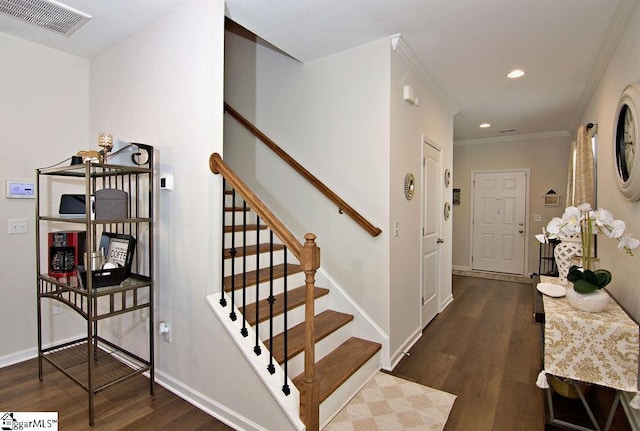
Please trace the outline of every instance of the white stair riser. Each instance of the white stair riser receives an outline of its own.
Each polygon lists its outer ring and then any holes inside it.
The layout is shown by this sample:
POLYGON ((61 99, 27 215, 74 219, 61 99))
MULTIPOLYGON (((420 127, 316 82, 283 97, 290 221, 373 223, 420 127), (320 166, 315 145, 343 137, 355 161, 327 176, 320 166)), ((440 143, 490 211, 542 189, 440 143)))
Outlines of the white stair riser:
MULTIPOLYGON (((249 255, 245 257, 241 256, 234 259, 234 272, 239 275, 243 270, 243 264, 246 263, 246 271, 254 271, 258 265, 255 253, 254 255, 249 255)), ((259 258, 259 263, 261 268, 268 268, 271 263, 270 257, 270 253, 260 253, 259 258)), ((273 265, 278 265, 284 262, 283 250, 273 252, 273 265)), ((232 259, 225 259, 224 266, 224 276, 232 274, 232 259)))
POLYGON ((380 368, 380 350, 351 376, 326 399, 320 404, 320 428, 325 427, 329 422, 371 378, 380 368))
MULTIPOLYGON (((315 344, 315 362, 317 362, 323 358, 349 339, 353 334, 352 321, 343 326, 315 344)), ((289 360, 288 367, 289 377, 296 377, 304 371, 304 351, 289 360)))
MULTIPOLYGON (((246 296, 246 305, 256 302, 256 290, 259 289, 259 295, 258 300, 260 300, 268 298, 270 294, 270 285, 268 280, 257 285, 248 286, 244 289, 244 293, 246 296)), ((288 289, 290 290, 304 285, 305 274, 301 272, 289 276, 287 281, 288 289)), ((273 281, 273 294, 276 295, 284 291, 284 278, 280 278, 273 281)), ((241 306, 243 298, 243 289, 237 289, 235 292, 235 303, 237 306, 241 306)), ((241 280, 242 274, 236 274, 236 279, 241 280)), ((227 292, 227 295, 230 296, 231 292, 227 292)))
MULTIPOLYGON (((291 328, 301 323, 305 320, 305 306, 303 305, 290 310, 287 315, 287 326, 291 328)), ((316 299, 314 303, 314 311, 316 315, 328 309, 328 303, 327 294, 321 297, 316 299)), ((284 315, 280 314, 273 319, 274 334, 276 335, 284 331, 284 315)), ((259 324, 257 329, 260 337, 264 342, 269 336, 269 321, 267 320, 259 324)))
MULTIPOLYGON (((225 215, 224 222, 226 226, 232 225, 232 222, 235 218, 235 225, 239 226, 243 225, 244 218, 243 214, 245 213, 242 211, 225 211, 225 215)), ((256 224, 256 213, 247 210, 246 215, 246 224, 256 224)), ((264 224, 261 220, 261 225, 264 224)))
MULTIPOLYGON (((246 232, 246 241, 247 245, 253 245, 257 243, 269 243, 270 239, 269 230, 263 230, 257 231, 253 230, 246 232), (259 235, 256 235, 258 231, 259 235)), ((238 248, 242 247, 244 243, 243 233, 244 232, 240 231, 235 232, 233 247, 234 246, 238 248)), ((232 248, 232 232, 225 232, 224 237, 224 248, 232 248)), ((275 236, 274 234, 274 243, 278 243, 275 236)))

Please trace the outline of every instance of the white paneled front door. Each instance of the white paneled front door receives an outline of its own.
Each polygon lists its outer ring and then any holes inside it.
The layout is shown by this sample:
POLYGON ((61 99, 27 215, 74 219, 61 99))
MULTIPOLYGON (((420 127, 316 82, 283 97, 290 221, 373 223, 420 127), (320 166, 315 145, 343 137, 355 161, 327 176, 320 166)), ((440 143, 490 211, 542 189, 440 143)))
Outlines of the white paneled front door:
POLYGON ((527 179, 527 171, 517 171, 485 172, 473 174, 473 209, 472 220, 473 226, 472 269, 479 270, 518 274, 525 274, 526 219, 527 179))

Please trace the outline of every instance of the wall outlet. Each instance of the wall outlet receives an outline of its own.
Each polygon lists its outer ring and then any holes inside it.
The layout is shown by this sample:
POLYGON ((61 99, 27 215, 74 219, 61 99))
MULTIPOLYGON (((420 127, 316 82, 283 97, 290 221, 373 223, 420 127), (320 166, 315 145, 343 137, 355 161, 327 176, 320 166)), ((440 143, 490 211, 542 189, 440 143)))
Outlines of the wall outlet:
POLYGON ((171 327, 169 323, 162 321, 159 325, 159 333, 162 335, 165 342, 171 343, 171 327))

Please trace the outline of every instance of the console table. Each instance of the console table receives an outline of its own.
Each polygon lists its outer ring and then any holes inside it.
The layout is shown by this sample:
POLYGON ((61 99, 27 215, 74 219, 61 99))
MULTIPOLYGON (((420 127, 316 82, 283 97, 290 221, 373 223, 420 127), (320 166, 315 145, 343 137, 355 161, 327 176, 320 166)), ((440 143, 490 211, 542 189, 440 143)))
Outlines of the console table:
POLYGON ((538 282, 555 282, 555 278, 542 276, 534 278, 533 286, 534 292, 534 321, 543 324, 542 334, 544 354, 544 369, 549 375, 565 379, 574 387, 594 427, 588 428, 558 419, 554 414, 553 399, 550 388, 546 389, 550 417, 547 423, 573 429, 587 431, 601 431, 581 388, 585 382, 611 388, 617 390, 604 430, 608 431, 620 399, 621 391, 636 392, 638 385, 638 370, 639 332, 638 325, 613 299, 603 313, 587 313, 576 310, 569 306, 564 297, 553 298, 542 295, 536 288, 538 282))

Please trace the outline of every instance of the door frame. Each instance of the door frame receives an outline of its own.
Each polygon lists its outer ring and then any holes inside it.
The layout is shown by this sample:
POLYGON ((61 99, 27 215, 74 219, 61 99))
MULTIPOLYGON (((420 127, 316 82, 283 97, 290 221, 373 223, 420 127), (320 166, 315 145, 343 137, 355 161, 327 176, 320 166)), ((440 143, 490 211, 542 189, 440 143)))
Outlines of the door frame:
MULTIPOLYGON (((424 190, 421 190, 420 197, 420 203, 421 207, 420 214, 420 263, 419 267, 420 275, 420 282, 418 288, 418 294, 420 306, 420 323, 422 330, 426 326, 424 323, 423 311, 424 305, 422 295, 422 290, 425 276, 424 271, 425 270, 422 257, 424 252, 422 237, 424 228, 425 214, 424 190)), ((420 151, 421 155, 420 174, 420 184, 422 189, 425 178, 425 167, 422 162, 425 157, 424 144, 429 145, 439 152, 438 170, 437 174, 440 182, 443 176, 443 162, 444 160, 443 147, 422 133, 420 151)), ((437 213, 438 215, 438 225, 439 235, 442 236, 443 232, 442 208, 443 206, 443 189, 441 181, 438 190, 438 205, 440 209, 437 213)), ((436 317, 442 310, 441 306, 442 288, 442 272, 439 271, 436 283, 436 296, 437 310, 436 317)), ((438 269, 442 267, 442 247, 436 247, 438 269)))
POLYGON ((469 270, 473 270, 473 262, 472 264, 474 245, 474 218, 475 196, 475 178, 476 174, 496 173, 525 172, 525 206, 524 210, 525 216, 525 221, 524 225, 525 233, 524 240, 523 275, 529 275, 529 255, 530 229, 529 231, 530 217, 530 168, 514 168, 512 169, 500 169, 478 170, 472 170, 470 186, 471 194, 470 199, 470 217, 469 221, 470 225, 469 234, 468 266, 469 270))

